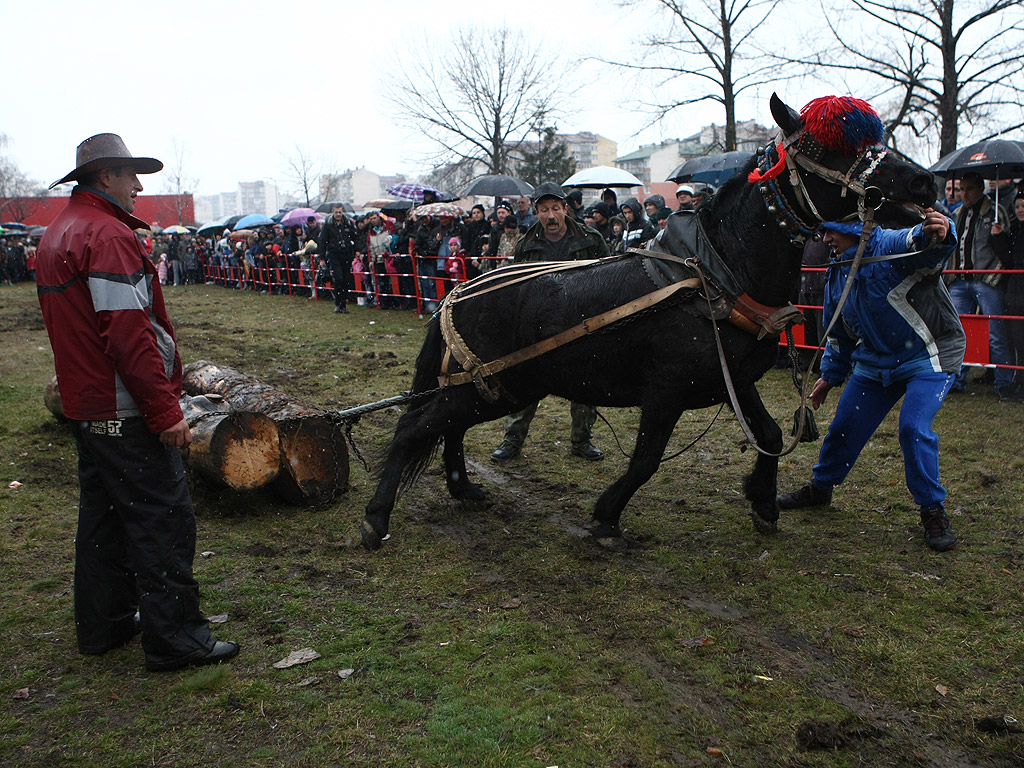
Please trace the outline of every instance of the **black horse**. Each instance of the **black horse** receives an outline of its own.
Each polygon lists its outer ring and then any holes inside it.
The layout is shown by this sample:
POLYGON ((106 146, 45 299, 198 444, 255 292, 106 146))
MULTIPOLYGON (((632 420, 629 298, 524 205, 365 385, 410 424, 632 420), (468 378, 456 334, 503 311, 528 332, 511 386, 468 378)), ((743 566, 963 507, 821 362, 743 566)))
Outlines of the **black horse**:
MULTIPOLYGON (((447 489, 458 500, 479 500, 485 492, 467 478, 463 441, 469 427, 504 416, 550 394, 597 406, 641 406, 639 431, 629 469, 602 493, 594 508, 594 537, 611 542, 620 535, 620 513, 637 489, 654 474, 681 412, 727 401, 727 389, 717 354, 712 321, 694 310, 693 303, 672 300, 497 374, 491 380, 499 396, 493 402, 470 383, 437 389, 446 346, 438 318, 431 323, 417 362, 410 407, 400 418, 386 454, 377 490, 368 504, 361 532, 364 545, 376 550, 389 531, 389 518, 400 488, 406 489, 427 466, 442 440, 447 489)), ((743 291, 762 305, 781 307, 797 296, 803 239, 817 223, 855 215, 866 194, 881 225, 907 225, 907 209, 930 205, 934 199, 931 173, 882 150, 839 152, 799 138, 805 129, 800 115, 772 96, 772 112, 783 134, 794 174, 782 173, 773 184, 747 182, 758 160, 727 183, 699 213, 705 234, 743 291), (799 151, 806 155, 799 165, 792 162, 799 151)), ((455 325, 469 348, 485 363, 523 348, 654 290, 639 257, 620 257, 523 281, 458 302, 453 307, 455 325)), ((755 384, 778 358, 778 337, 762 337, 721 321, 719 331, 741 411, 762 450, 777 454, 783 447, 782 431, 764 407, 755 384)), ((778 458, 761 453, 744 485, 758 531, 773 532, 779 513, 776 502, 778 458)), ((781 147, 766 150, 762 168, 783 160, 781 147)))

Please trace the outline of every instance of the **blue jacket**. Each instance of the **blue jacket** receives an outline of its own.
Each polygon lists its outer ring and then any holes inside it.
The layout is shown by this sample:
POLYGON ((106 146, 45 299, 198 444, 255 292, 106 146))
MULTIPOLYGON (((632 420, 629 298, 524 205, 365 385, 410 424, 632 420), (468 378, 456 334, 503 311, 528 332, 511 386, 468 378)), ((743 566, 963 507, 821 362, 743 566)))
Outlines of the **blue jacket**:
MULTIPOLYGON (((861 265, 839 320, 829 335, 821 364, 822 376, 832 386, 840 386, 853 371, 886 384, 908 379, 921 372, 958 373, 967 347, 964 331, 945 285, 940 278, 943 266, 958 242, 952 222, 945 242, 929 248, 920 224, 911 229, 895 230, 873 229, 864 256, 878 256, 918 250, 914 255, 892 260, 861 265)), ((824 305, 825 324, 831 320, 851 267, 831 265, 826 274, 824 305)), ((832 262, 851 259, 857 252, 854 246, 832 262)))

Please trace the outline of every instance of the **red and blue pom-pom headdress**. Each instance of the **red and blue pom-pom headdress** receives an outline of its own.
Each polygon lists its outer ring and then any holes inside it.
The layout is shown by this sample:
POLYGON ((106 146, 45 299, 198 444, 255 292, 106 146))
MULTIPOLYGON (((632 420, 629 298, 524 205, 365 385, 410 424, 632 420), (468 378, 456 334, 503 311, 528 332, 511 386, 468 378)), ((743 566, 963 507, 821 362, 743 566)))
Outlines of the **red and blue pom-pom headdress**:
MULTIPOLYGON (((884 125, 874 108, 866 101, 848 96, 824 96, 811 101, 799 111, 805 128, 805 134, 822 146, 830 150, 851 153, 859 152, 867 147, 882 143, 885 137, 884 125)), ((747 177, 750 183, 772 179, 779 175, 785 167, 786 150, 780 142, 777 148, 779 159, 775 165, 763 173, 757 168, 747 177)))
POLYGON ((824 96, 813 100, 803 107, 800 112, 807 134, 830 150, 853 153, 884 141, 885 133, 883 123, 871 105, 863 100, 851 97, 824 96))

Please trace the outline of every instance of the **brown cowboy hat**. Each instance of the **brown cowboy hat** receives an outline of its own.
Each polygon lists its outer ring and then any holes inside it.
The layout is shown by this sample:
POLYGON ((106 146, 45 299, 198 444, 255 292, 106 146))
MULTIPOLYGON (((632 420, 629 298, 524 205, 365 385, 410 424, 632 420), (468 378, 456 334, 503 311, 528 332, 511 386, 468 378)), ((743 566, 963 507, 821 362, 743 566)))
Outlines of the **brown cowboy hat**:
POLYGON ((50 185, 49 189, 67 182, 80 179, 82 175, 102 169, 111 167, 130 166, 136 173, 147 174, 155 173, 163 169, 163 163, 157 159, 145 157, 132 157, 120 136, 112 133, 101 133, 86 139, 77 148, 75 169, 50 185))

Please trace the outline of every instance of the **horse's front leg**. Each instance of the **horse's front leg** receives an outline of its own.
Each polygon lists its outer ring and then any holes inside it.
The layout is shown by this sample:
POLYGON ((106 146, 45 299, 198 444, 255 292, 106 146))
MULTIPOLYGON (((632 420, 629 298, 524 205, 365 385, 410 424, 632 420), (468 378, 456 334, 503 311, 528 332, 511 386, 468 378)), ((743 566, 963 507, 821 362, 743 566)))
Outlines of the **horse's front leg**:
POLYGON ((390 517, 401 488, 410 483, 423 470, 436 448, 444 433, 440 425, 446 424, 455 410, 446 398, 438 397, 416 408, 408 410, 399 417, 392 440, 386 450, 376 491, 366 507, 364 520, 361 525, 361 534, 363 545, 372 550, 378 549, 388 534, 390 517))
POLYGON ((456 499, 468 501, 478 501, 487 498, 483 487, 469 480, 465 462, 464 445, 465 429, 449 431, 444 437, 443 463, 444 462, 446 485, 451 496, 456 499))
POLYGON ((593 532, 594 537, 603 544, 610 544, 621 537, 620 519, 622 510, 637 490, 653 476, 657 469, 675 425, 681 414, 681 409, 667 408, 662 404, 643 406, 635 449, 626 472, 602 493, 595 505, 593 516, 596 526, 593 532))
MULTIPOLYGON (((745 497, 751 502, 751 515, 754 526, 758 532, 765 534, 776 533, 779 510, 776 500, 777 492, 778 457, 758 454, 753 470, 744 480, 745 497)), ((782 431, 765 407, 755 385, 751 385, 737 392, 737 398, 746 421, 760 448, 767 452, 779 454, 783 446, 782 431)))

